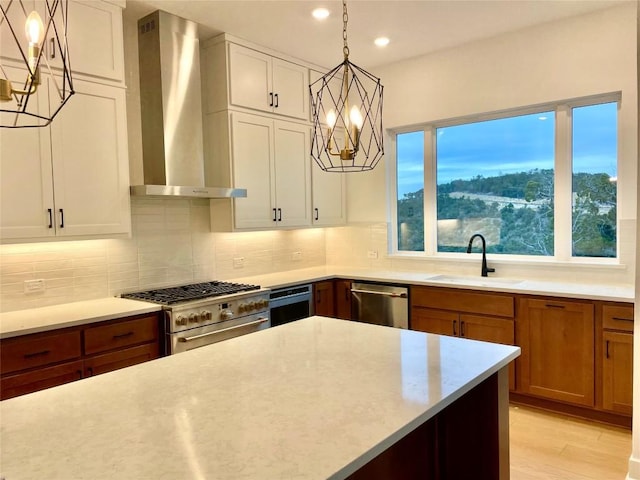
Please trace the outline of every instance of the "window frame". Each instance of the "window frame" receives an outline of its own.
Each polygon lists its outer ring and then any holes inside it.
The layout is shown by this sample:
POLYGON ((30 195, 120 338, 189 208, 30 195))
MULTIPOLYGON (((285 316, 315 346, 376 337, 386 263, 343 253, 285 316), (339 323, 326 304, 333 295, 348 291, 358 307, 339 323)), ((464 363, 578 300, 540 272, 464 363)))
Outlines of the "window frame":
POLYGON ((389 255, 401 257, 426 257, 432 259, 454 259, 467 258, 464 254, 456 252, 437 252, 437 233, 436 136, 436 130, 440 128, 552 111, 555 113, 554 204, 554 255, 544 256, 509 254, 494 255, 494 260, 502 261, 542 263, 544 262, 582 264, 620 264, 620 218, 619 189, 616 201, 618 214, 616 218, 616 257, 588 257, 572 255, 572 229, 565 226, 572 225, 572 180, 573 176, 572 147, 572 109, 587 106, 608 103, 617 103, 617 145, 616 172, 620 171, 620 126, 621 92, 608 93, 552 102, 525 107, 503 110, 417 124, 388 130, 388 142, 393 159, 388 166, 388 188, 391 198, 389 213, 391 228, 389 236, 389 255), (398 250, 397 185, 397 135, 424 130, 424 251, 414 251, 398 250))

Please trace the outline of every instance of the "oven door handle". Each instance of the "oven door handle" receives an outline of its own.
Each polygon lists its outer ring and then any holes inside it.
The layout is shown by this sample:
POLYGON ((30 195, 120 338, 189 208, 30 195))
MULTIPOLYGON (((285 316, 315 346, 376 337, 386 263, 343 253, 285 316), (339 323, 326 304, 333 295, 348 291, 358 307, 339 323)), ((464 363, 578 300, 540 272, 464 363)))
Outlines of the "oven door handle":
POLYGON ((239 325, 218 330, 202 334, 196 335, 189 337, 179 337, 178 342, 184 343, 206 337, 213 335, 238 329, 261 324, 266 322, 270 319, 265 317, 260 317, 258 320, 239 325))

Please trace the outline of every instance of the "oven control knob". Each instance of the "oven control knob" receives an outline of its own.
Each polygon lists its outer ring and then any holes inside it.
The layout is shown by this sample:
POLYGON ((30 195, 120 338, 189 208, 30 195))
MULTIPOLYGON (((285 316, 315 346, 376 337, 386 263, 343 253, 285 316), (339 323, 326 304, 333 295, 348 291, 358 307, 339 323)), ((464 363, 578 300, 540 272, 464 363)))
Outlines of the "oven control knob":
POLYGON ((248 309, 249 311, 257 309, 256 308, 256 303, 252 301, 253 302, 249 302, 248 307, 248 309))
POLYGON ((240 313, 244 313, 246 310, 246 305, 244 304, 239 304, 238 308, 238 312, 240 313))
POLYGON ((198 321, 198 315, 194 313, 193 313, 189 315, 189 323, 197 323, 198 321))
POLYGON ((203 310, 200 314, 200 320, 203 321, 210 320, 211 318, 211 312, 206 310, 203 310))
POLYGON ((223 320, 228 320, 233 318, 233 313, 231 310, 227 309, 223 309, 220 313, 220 319, 223 320))
POLYGON ((180 315, 177 317, 175 322, 177 326, 186 325, 187 323, 187 319, 180 315))

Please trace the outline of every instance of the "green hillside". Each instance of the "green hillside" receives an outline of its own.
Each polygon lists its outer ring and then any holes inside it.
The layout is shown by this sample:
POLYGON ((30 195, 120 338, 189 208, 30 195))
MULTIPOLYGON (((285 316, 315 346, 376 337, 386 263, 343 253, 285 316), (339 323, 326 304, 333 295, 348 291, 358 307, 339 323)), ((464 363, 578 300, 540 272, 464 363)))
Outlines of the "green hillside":
MULTIPOLYGON (((479 176, 469 180, 456 180, 438 186, 437 197, 438 233, 438 251, 466 251, 466 242, 472 233, 481 232, 488 238, 487 252, 528 255, 553 255, 554 241, 554 182, 552 170, 530 170, 532 171, 489 177, 479 176)), ((573 177, 572 244, 573 256, 616 257, 616 183, 606 174, 577 173, 573 177)), ((398 201, 398 218, 399 246, 400 250, 423 251, 424 245, 423 189, 406 195, 398 201)))

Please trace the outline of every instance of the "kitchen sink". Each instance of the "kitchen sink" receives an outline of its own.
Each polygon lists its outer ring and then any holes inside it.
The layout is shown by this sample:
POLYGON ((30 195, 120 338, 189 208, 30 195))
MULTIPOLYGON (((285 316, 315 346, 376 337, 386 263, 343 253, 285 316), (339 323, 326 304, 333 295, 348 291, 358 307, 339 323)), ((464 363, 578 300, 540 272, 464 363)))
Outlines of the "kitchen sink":
POLYGON ((469 285, 492 286, 514 286, 523 283, 524 280, 517 279, 494 277, 468 276, 456 275, 442 274, 429 277, 426 280, 438 282, 458 284, 469 285))

